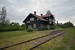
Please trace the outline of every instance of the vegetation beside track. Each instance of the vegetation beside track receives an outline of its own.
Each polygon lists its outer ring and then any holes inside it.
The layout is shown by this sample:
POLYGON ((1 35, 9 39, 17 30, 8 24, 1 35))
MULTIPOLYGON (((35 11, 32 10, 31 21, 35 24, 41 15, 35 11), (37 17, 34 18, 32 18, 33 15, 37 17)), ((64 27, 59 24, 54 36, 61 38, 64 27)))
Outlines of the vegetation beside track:
POLYGON ((34 50, 38 50, 36 49, 41 50, 75 50, 75 28, 69 28, 65 29, 65 34, 54 39, 44 44, 39 46, 39 47, 34 49, 34 50))

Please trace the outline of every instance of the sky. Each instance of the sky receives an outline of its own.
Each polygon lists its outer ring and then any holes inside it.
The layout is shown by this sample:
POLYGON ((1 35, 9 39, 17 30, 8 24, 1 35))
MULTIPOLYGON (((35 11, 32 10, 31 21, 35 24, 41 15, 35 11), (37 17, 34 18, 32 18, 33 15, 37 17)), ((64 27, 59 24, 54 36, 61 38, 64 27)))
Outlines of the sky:
POLYGON ((20 22, 18 23, 22 24, 24 19, 26 18, 29 13, 34 13, 32 12, 36 11, 38 16, 39 15, 42 13, 42 14, 46 14, 46 13, 49 9, 54 16, 57 22, 58 21, 60 23, 68 22, 69 21, 73 23, 75 26, 75 0, 0 0, 0 11, 2 7, 6 7, 7 13, 7 18, 12 22, 20 22))

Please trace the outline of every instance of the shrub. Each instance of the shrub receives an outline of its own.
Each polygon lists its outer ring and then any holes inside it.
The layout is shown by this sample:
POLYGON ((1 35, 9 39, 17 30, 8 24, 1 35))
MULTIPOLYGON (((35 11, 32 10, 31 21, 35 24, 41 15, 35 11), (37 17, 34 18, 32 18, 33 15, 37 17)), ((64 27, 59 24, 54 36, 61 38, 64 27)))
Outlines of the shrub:
POLYGON ((51 29, 55 29, 55 25, 53 25, 49 28, 51 29))
POLYGON ((48 28, 39 28, 38 31, 48 30, 48 28))
POLYGON ((20 30, 25 30, 26 26, 27 25, 23 24, 20 26, 20 30))
POLYGON ((33 27, 27 29, 28 32, 33 32, 35 30, 32 28, 33 27))
POLYGON ((63 24, 57 24, 56 26, 63 28, 66 28, 73 27, 73 24, 71 22, 67 22, 63 24))
POLYGON ((65 22, 63 26, 64 28, 73 27, 73 24, 70 22, 67 22, 66 24, 65 22))

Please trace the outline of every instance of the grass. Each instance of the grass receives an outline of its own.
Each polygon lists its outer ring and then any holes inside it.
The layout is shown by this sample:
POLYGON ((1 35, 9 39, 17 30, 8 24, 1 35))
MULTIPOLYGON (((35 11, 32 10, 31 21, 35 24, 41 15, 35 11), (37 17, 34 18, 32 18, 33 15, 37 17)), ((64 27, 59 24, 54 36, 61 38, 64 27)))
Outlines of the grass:
MULTIPOLYGON (((43 44, 33 50, 69 50, 67 49, 71 50, 75 50, 75 28, 68 28, 66 29, 65 30, 65 34, 63 34, 63 35, 56 38, 44 44, 43 44)), ((45 35, 49 32, 51 31, 49 30, 47 31, 40 31, 32 32, 20 31, 6 32, 0 32, 0 47, 13 44, 24 41, 30 39, 34 38, 45 35)), ((18 50, 25 50, 25 44, 23 44, 17 47, 16 46, 13 48, 19 48, 18 50), (19 47, 23 47, 21 48, 19 47)), ((58 30, 62 30, 62 28, 57 28, 59 29, 55 29, 58 30)), ((12 49, 11 47, 11 50, 15 50, 17 49, 12 49)))
POLYGON ((3 47, 9 45, 7 46, 14 44, 25 41, 31 39, 42 36, 48 34, 45 32, 50 32, 50 30, 48 31, 36 31, 32 32, 22 31, 18 31, 6 32, 0 32, 0 47, 3 47))
POLYGON ((75 50, 75 28, 68 28, 66 29, 65 30, 65 34, 63 34, 63 35, 56 38, 44 44, 39 46, 40 47, 33 49, 35 50, 39 49, 37 50, 75 50))
POLYGON ((4 39, 11 38, 16 36, 20 36, 26 34, 28 34, 28 32, 24 31, 13 31, 11 32, 0 32, 0 39, 4 39))

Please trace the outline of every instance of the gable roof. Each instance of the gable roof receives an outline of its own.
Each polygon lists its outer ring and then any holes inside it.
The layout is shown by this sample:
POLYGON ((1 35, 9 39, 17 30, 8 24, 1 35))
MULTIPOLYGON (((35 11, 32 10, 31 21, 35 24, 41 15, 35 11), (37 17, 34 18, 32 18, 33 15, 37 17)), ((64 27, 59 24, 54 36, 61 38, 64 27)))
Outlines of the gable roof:
POLYGON ((43 15, 44 16, 41 16, 33 14, 34 16, 41 20, 46 21, 48 21, 42 17, 48 17, 43 15))
POLYGON ((34 17, 35 17, 43 21, 47 21, 47 20, 43 18, 45 17, 49 17, 53 14, 47 15, 49 14, 43 15, 41 16, 30 13, 25 19, 23 22, 27 20, 26 19, 31 15, 34 17))

